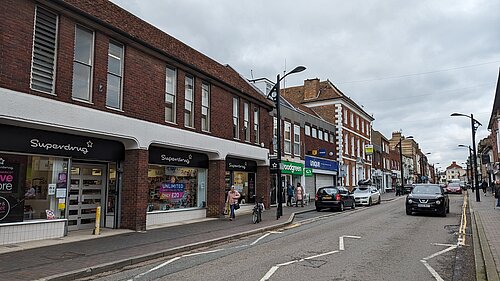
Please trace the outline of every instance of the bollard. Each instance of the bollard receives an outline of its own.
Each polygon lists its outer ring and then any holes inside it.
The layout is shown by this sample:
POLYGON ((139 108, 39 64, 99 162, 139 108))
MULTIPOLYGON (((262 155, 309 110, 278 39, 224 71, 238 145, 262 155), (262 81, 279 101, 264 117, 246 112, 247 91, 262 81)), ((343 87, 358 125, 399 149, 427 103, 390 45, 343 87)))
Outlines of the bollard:
POLYGON ((100 233, 100 223, 101 207, 99 206, 97 206, 96 211, 96 216, 95 227, 93 233, 95 235, 99 235, 100 233))

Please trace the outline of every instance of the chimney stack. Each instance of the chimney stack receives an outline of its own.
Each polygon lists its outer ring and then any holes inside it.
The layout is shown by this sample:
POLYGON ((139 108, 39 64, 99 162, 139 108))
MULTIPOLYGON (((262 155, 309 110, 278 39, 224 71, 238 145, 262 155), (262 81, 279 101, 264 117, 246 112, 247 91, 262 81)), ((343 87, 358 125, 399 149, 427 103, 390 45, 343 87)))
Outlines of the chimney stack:
POLYGON ((304 81, 304 100, 308 100, 317 98, 319 93, 319 78, 316 78, 312 79, 308 79, 304 81))

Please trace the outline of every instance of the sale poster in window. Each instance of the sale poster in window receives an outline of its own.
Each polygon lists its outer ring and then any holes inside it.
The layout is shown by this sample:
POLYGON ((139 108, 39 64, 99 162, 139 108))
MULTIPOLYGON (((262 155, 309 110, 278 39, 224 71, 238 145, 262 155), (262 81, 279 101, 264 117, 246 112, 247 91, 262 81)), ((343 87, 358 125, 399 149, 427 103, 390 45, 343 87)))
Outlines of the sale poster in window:
POLYGON ((174 202, 180 202, 183 198, 185 192, 186 184, 184 183, 167 183, 165 182, 161 184, 159 192, 160 194, 160 200, 164 200, 174 202))

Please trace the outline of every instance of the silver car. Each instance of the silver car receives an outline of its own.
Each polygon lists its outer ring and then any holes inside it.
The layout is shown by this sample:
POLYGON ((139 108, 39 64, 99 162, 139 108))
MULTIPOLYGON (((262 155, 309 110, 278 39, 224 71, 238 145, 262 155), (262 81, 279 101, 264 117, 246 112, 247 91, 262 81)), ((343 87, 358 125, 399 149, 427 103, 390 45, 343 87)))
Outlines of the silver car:
POLYGON ((356 205, 365 205, 370 206, 373 204, 380 204, 381 200, 380 193, 378 189, 376 187, 372 186, 359 186, 355 189, 354 194, 354 196, 356 205))

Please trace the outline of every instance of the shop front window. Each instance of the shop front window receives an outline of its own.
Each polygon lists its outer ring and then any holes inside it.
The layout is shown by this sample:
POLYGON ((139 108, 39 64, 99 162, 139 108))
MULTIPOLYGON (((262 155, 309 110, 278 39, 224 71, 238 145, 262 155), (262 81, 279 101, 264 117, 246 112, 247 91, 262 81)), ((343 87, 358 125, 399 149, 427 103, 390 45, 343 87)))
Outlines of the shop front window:
POLYGON ((56 219, 65 217, 68 161, 62 158, 8 154, 0 153, 0 196, 5 204, 0 203, 0 223, 39 219, 56 219), (2 204, 10 208, 1 209, 2 204))
POLYGON ((206 169, 157 165, 149 165, 148 172, 149 193, 148 198, 148 211, 154 211, 158 210, 162 211, 187 208, 201 208, 206 206, 206 169))

